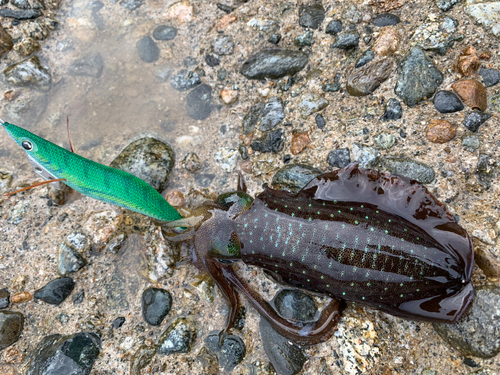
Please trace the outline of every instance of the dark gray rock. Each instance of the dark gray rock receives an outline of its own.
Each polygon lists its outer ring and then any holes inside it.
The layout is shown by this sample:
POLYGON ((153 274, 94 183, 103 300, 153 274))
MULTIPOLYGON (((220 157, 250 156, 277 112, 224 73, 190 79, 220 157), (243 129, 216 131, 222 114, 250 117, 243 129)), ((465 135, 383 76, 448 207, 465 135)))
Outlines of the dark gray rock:
POLYGON ((413 45, 415 45, 425 50, 435 52, 445 56, 447 51, 453 47, 455 41, 463 39, 463 36, 457 35, 457 30, 458 22, 449 16, 439 17, 428 16, 424 24, 419 27, 414 33, 411 40, 413 45))
POLYGON ((322 114, 317 114, 315 118, 316 124, 319 129, 323 129, 326 125, 326 122, 322 114))
POLYGON ((487 87, 490 87, 496 85, 500 80, 500 73, 498 70, 490 68, 481 68, 479 71, 479 75, 482 77, 484 85, 487 87))
POLYGON ((31 57, 9 66, 4 70, 4 74, 8 82, 16 86, 32 86, 44 92, 49 91, 51 86, 51 74, 49 70, 41 65, 40 61, 37 56, 31 56, 31 57))
POLYGON ((384 59, 374 62, 373 62, 354 70, 348 77, 346 87, 350 95, 355 96, 364 96, 372 94, 380 85, 383 82, 389 77, 393 69, 393 63, 392 59, 384 59))
POLYGON ((422 101, 432 97, 443 80, 443 75, 435 66, 433 61, 427 56, 423 50, 417 47, 413 47, 410 51, 400 63, 398 71, 398 80, 395 88, 395 92, 409 107, 413 107, 422 101))
POLYGON ((402 107, 400 103, 397 99, 393 98, 391 98, 387 103, 384 114, 381 116, 380 120, 382 121, 386 121, 397 120, 401 119, 403 112, 402 107))
POLYGON ((131 11, 135 10, 144 4, 144 0, 121 0, 119 4, 124 8, 129 10, 131 11))
POLYGON ((217 80, 221 82, 225 80, 226 79, 228 74, 226 69, 224 68, 222 68, 218 70, 217 75, 217 80))
POLYGON ((350 155, 350 150, 347 148, 341 148, 332 151, 328 154, 327 159, 328 164, 333 167, 342 168, 346 166, 351 162, 350 155))
POLYGON ((490 358, 496 356, 500 351, 500 289, 493 287, 481 287, 476 290, 476 295, 471 306, 467 312, 458 323, 454 324, 433 323, 433 326, 437 333, 448 343, 459 350, 463 355, 484 358, 490 358))
POLYGON ((369 49, 362 53, 360 57, 358 59, 355 64, 355 68, 359 68, 365 65, 371 61, 375 58, 375 54, 373 50, 369 49))
POLYGON ((220 65, 220 59, 216 56, 211 54, 207 54, 205 57, 205 62, 206 62, 208 66, 213 67, 220 65))
POLYGON ((257 125, 261 131, 268 131, 272 129, 282 121, 285 118, 283 102, 281 98, 277 97, 274 97, 269 99, 267 103, 260 103, 251 107, 247 114, 245 116, 242 122, 243 132, 245 135, 255 130, 257 125))
POLYGON ((0 351, 8 347, 18 341, 22 333, 24 325, 24 315, 18 312, 6 311, 0 311, 0 351))
POLYGON ((336 35, 343 31, 342 21, 340 20, 333 20, 329 22, 325 30, 325 33, 332 35, 336 35))
POLYGON ((186 69, 182 69, 176 74, 171 77, 170 82, 173 88, 179 91, 185 91, 195 87, 202 83, 201 79, 197 73, 186 69))
POLYGON ((374 26, 381 27, 390 26, 398 24, 400 22, 400 18, 396 15, 389 13, 380 13, 382 14, 378 14, 374 17, 373 18, 371 22, 374 26))
POLYGON ((312 46, 314 39, 314 34, 312 30, 310 30, 298 36, 294 39, 294 43, 297 47, 312 46))
POLYGON ((314 29, 318 29, 325 17, 325 11, 324 7, 320 4, 315 4, 311 5, 299 6, 299 22, 300 26, 307 28, 314 29))
POLYGON ((268 38, 268 42, 269 42, 276 45, 281 41, 282 36, 279 34, 273 34, 268 38))
POLYGON ((91 52, 73 62, 68 69, 68 74, 75 76, 85 76, 97 78, 101 76, 104 66, 103 60, 99 52, 91 52))
POLYGON ((314 178, 324 173, 324 172, 308 165, 302 164, 289 164, 279 169, 274 176, 272 182, 273 188, 280 190, 286 190, 295 194, 308 184, 314 178))
POLYGON ((166 329, 159 339, 157 352, 160 354, 185 353, 189 352, 196 337, 196 329, 192 321, 185 318, 178 318, 166 329))
POLYGON ((212 91, 211 87, 205 84, 202 84, 191 91, 187 96, 186 100, 187 112, 190 117, 196 120, 203 120, 209 117, 214 107, 212 100, 212 91))
POLYGON ((78 251, 64 243, 60 245, 59 251, 58 262, 58 267, 60 274, 64 275, 76 272, 82 268, 86 265, 86 260, 80 255, 78 251))
POLYGON ((8 307, 10 303, 10 294, 7 289, 0 289, 0 309, 3 309, 8 307))
POLYGON ((199 173, 194 176, 195 180, 201 188, 202 187, 206 187, 210 186, 210 185, 215 177, 216 177, 215 174, 209 173, 199 173))
POLYGON ((308 63, 308 57, 304 52, 300 51, 280 49, 266 49, 251 56, 243 65, 240 70, 240 73, 249 79, 263 79, 267 78, 274 79, 280 78, 289 75, 293 75, 302 70, 308 63))
POLYGON ((72 301, 74 304, 78 304, 82 303, 84 298, 85 294, 83 290, 79 290, 81 291, 75 293, 72 299, 72 301))
POLYGON ((16 7, 20 9, 30 9, 31 7, 28 1, 26 0, 10 0, 10 3, 16 7))
POLYGON ((26 371, 26 375, 89 375, 92 369, 93 365, 99 354, 101 349, 101 340, 96 334, 83 332, 71 335, 64 336, 56 334, 44 337, 38 344, 32 354, 26 371))
POLYGON ((463 125, 468 129, 473 132, 477 132, 480 126, 489 119, 492 115, 488 113, 478 111, 474 111, 464 118, 463 125))
POLYGON ((138 41, 137 40, 136 46, 139 56, 144 62, 151 63, 157 61, 159 57, 160 52, 159 48, 151 37, 145 36, 138 41))
POLYGON ((214 52, 215 53, 219 55, 229 55, 233 53, 234 49, 234 43, 233 39, 230 35, 222 34, 221 35, 217 35, 212 41, 211 45, 214 52))
POLYGON ((219 364, 225 371, 230 372, 240 363, 242 362, 246 354, 246 347, 243 341, 238 336, 230 335, 225 336, 222 346, 219 346, 219 333, 210 333, 205 340, 207 347, 217 356, 219 364))
POLYGON ((39 17, 43 14, 39 9, 19 10, 14 10, 6 8, 2 8, 4 9, 0 9, 0 17, 15 18, 13 19, 20 20, 24 20, 35 19, 39 17))
POLYGON ((434 105, 437 111, 441 113, 451 113, 463 110, 464 107, 459 97, 455 93, 451 91, 441 90, 435 95, 434 100, 434 105))
POLYGON ((341 86, 340 80, 341 76, 341 73, 337 73, 334 77, 334 82, 332 83, 327 83, 322 86, 322 90, 325 92, 336 92, 340 90, 341 86))
POLYGON ((252 142, 251 146, 254 151, 258 151, 264 153, 272 152, 276 153, 280 152, 283 148, 285 139, 284 140, 283 133, 284 133, 282 129, 277 129, 272 131, 271 131, 266 134, 262 137, 257 139, 252 142))
POLYGON ((308 295, 296 289, 284 289, 277 293, 273 300, 276 309, 283 318, 297 320, 301 322, 309 322, 314 320, 318 309, 313 299, 308 295))
POLYGON ((175 157, 172 148, 168 145, 154 138, 146 137, 135 141, 126 146, 120 154, 111 162, 110 167, 119 169, 135 175, 146 182, 159 192, 163 191, 167 187, 170 174, 175 164, 175 157))
POLYGON ((35 291, 34 296, 35 299, 38 299, 46 303, 58 306, 70 295, 75 285, 75 283, 73 279, 69 277, 62 277, 51 281, 43 287, 35 291))
POLYGON ((156 27, 153 31, 153 38, 157 40, 164 41, 173 40, 176 36, 178 31, 175 27, 166 25, 161 25, 156 27))
POLYGON ((236 8, 225 4, 219 3, 217 3, 217 8, 228 14, 234 11, 236 8))
POLYGON ((172 306, 172 298, 170 293, 166 290, 158 288, 148 288, 143 292, 142 299, 142 312, 144 320, 149 324, 155 326, 159 325, 170 311, 172 306))
POLYGON ((261 318, 260 323, 260 331, 262 340, 262 344, 265 352, 277 373, 281 375, 294 375, 299 373, 307 359, 301 348, 289 340, 278 334, 264 318, 261 318))
POLYGON ((112 323, 112 325, 113 329, 117 329, 121 328, 121 327, 125 322, 126 321, 125 317, 119 317, 115 319, 114 319, 112 323))
POLYGON ((435 0, 436 5, 440 10, 445 11, 445 12, 450 10, 451 8, 462 0, 435 0))
POLYGON ((329 105, 329 101, 320 95, 313 93, 303 93, 299 99, 299 103, 297 108, 301 115, 304 119, 312 114, 321 110, 325 108, 329 105))
POLYGON ((342 33, 338 35, 334 41, 334 42, 331 47, 346 50, 354 48, 358 46, 360 38, 360 36, 358 32, 354 30, 350 30, 342 33))
POLYGON ((425 164, 410 159, 402 158, 394 158, 390 157, 388 158, 384 158, 381 163, 383 168, 384 169, 394 174, 404 176, 417 181, 423 184, 429 184, 434 181, 435 177, 435 173, 433 169, 425 164))

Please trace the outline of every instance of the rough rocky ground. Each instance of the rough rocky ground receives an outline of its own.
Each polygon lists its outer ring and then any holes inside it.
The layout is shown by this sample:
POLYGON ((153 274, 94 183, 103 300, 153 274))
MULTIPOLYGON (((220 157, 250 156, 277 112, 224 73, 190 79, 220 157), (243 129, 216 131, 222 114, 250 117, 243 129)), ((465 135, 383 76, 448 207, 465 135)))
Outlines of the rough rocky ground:
MULTIPOLYGON (((299 6, 313 3, 254 1, 223 3, 234 8, 229 14, 217 7, 215 2, 134 1, 46 3, 43 17, 33 21, 18 21, 0 16, 0 23, 13 40, 14 49, 9 52, 7 36, 0 39, 8 46, 0 61, 2 93, 0 116, 60 144, 66 144, 65 119, 68 114, 77 153, 108 165, 128 143, 149 134, 169 143, 177 156, 167 191, 180 190, 189 208, 203 198, 235 188, 235 169, 241 169, 253 195, 284 165, 298 163, 329 171, 340 161, 339 155, 327 157, 332 151, 349 149, 348 159, 381 169, 396 168, 394 158, 405 158, 403 172, 420 179, 460 218, 460 222, 473 236, 483 266, 474 268, 474 284, 498 290, 499 264, 498 162, 499 116, 498 84, 484 89, 487 100, 486 112, 493 115, 474 132, 461 125, 466 116, 482 104, 481 88, 467 88, 462 111, 442 114, 435 109, 431 96, 416 105, 395 92, 405 57, 413 46, 420 45, 443 77, 436 90, 450 90, 458 80, 474 78, 484 86, 484 78, 477 73, 479 66, 499 70, 499 1, 378 1, 323 2, 325 19, 311 35, 299 22, 299 6), (267 40, 280 33, 279 48, 304 51, 309 63, 293 77, 250 80, 239 71, 252 54, 275 46, 267 40), (210 105, 185 105, 197 85, 178 79, 188 90, 174 90, 170 80, 184 68, 200 74, 199 80, 213 89, 210 105), (275 127, 250 130, 241 125, 252 106, 281 98, 271 117, 275 127), (347 88, 359 57, 369 48, 377 52, 372 63, 356 69, 366 69, 380 61, 392 61, 390 68, 364 71, 368 84, 347 88), (358 47, 348 49, 331 48, 338 41, 326 28, 331 20, 342 20, 342 32, 359 33, 358 47), (37 56, 42 67, 32 60, 31 81, 9 76, 7 68, 29 56, 37 56), (394 97, 401 102, 403 115, 400 119, 381 121, 387 102, 394 97), (374 27, 375 15, 388 11, 402 21, 392 26, 374 27), (470 70, 456 68, 460 58, 471 45, 478 52, 470 70), (153 32, 159 24, 177 28, 174 39, 158 41, 153 32), (201 168, 192 174, 181 162, 188 153, 195 151, 201 161, 201 168), (274 133, 269 152, 255 141, 274 133), (334 89, 338 73, 340 89, 326 92, 323 87, 329 83, 334 89), (364 96, 350 95, 368 87, 372 92, 364 96), (437 6, 443 2, 454 6, 445 12, 437 6), (233 37, 216 44, 221 36, 233 37), (456 21, 443 24, 446 16, 456 21), (236 94, 239 99, 227 105, 236 94)), ((12 298, 7 310, 24 314, 24 328, 18 341, 0 352, 0 373, 24 374, 36 346, 46 335, 91 332, 101 336, 101 350, 89 374, 130 373, 131 362, 153 356, 139 373, 172 374, 205 374, 220 373, 206 337, 222 327, 227 309, 217 289, 189 262, 175 265, 187 250, 171 247, 162 240, 157 229, 147 218, 75 194, 61 206, 45 186, 1 201, 0 289, 6 287, 12 298), (58 277, 61 267, 60 248, 67 241, 88 263, 71 276, 76 284, 72 294, 57 307, 32 299, 33 292, 58 277), (152 356, 163 332, 178 317, 186 317, 197 333, 193 344, 187 353, 152 356), (143 320, 141 302, 142 291, 153 286, 170 291, 173 307, 161 325, 153 327, 143 320), (129 235, 119 250, 109 244, 123 233, 129 235), (121 328, 111 328, 118 317, 126 318, 121 328)), ((500 374, 499 357, 483 358, 452 347, 438 335, 431 324, 408 321, 350 303, 333 338, 324 344, 302 349, 280 373, 329 374, 500 374)), ((246 301, 246 317, 243 330, 234 332, 246 345, 246 355, 232 374, 272 374, 278 365, 270 362, 261 340, 260 317, 246 301)), ((2 192, 36 181, 23 152, 5 135, 1 139, 2 192)), ((281 288, 257 269, 241 265, 240 274, 254 281, 268 300, 281 288)), ((498 330, 500 317, 491 313, 488 324, 498 330)), ((2 9, 19 9, 15 5, 2 3, 2 9)), ((493 352, 499 344, 489 339, 493 352)))

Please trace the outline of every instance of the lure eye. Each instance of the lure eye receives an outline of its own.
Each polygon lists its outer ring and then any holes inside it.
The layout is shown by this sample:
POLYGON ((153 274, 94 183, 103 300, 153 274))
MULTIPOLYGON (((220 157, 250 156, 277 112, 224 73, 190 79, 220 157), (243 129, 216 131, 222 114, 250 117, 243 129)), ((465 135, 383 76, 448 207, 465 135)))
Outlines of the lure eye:
POLYGON ((32 142, 28 141, 29 140, 24 140, 23 142, 22 140, 21 146, 27 151, 31 151, 33 149, 33 145, 32 142))

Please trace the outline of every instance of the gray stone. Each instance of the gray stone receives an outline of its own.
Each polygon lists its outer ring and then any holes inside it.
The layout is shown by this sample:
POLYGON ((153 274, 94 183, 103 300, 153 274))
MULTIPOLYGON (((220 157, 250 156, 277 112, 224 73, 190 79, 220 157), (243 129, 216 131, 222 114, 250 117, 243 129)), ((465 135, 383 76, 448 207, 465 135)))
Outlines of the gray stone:
POLYGON ((489 68, 481 68, 479 71, 479 75, 482 77, 484 85, 487 87, 490 87, 496 85, 500 80, 500 73, 498 70, 489 68))
POLYGON ((4 17, 17 19, 18 20, 26 20, 35 19, 39 17, 43 14, 39 9, 19 10, 14 10, 6 8, 2 8, 4 9, 0 9, 0 17, 4 17))
POLYGON ((325 33, 332 35, 336 35, 341 32, 343 28, 341 20, 333 20, 329 22, 325 30, 325 33))
POLYGON ((273 49, 266 49, 251 56, 243 65, 240 70, 240 73, 249 79, 263 79, 267 78, 274 79, 280 78, 289 75, 291 76, 300 71, 308 64, 308 57, 303 51, 273 49))
POLYGON ((209 117, 211 113, 214 108, 214 104, 212 102, 212 89, 209 85, 203 84, 194 89, 187 95, 186 100, 187 112, 190 117, 196 120, 204 120, 209 117))
POLYGON ((267 133, 262 137, 254 140, 251 145, 252 149, 259 152, 266 153, 272 152, 277 153, 283 149, 284 145, 284 141, 283 133, 284 133, 282 129, 277 129, 267 133))
POLYGON ((279 169, 274 176, 272 182, 273 188, 280 190, 286 190, 295 194, 308 184, 311 180, 320 175, 323 174, 323 171, 305 164, 289 164, 279 169))
POLYGON ((151 63, 157 61, 159 57, 160 52, 159 48, 155 42, 150 36, 145 36, 138 41, 137 40, 136 46, 139 56, 144 62, 151 63))
POLYGON ((419 27, 415 32, 411 40, 412 41, 412 45, 417 46, 425 50, 433 51, 443 55, 451 48, 456 40, 460 40, 462 37, 456 35, 456 30, 459 23, 454 19, 447 16, 437 18, 429 16, 424 24, 419 27))
POLYGON ((364 96, 372 94, 390 75, 393 69, 393 63, 392 59, 385 59, 370 63, 360 68, 354 70, 350 75, 347 80, 346 88, 350 95, 357 96, 364 96))
POLYGON ((365 51, 364 51, 357 60, 355 64, 355 68, 359 68, 365 65, 371 61, 375 58, 375 54, 373 50, 369 49, 365 51))
POLYGON ((164 41, 166 41, 171 40, 175 38, 177 34, 177 30, 175 27, 166 25, 161 25, 156 27, 153 31, 153 38, 157 40, 164 41))
POLYGON ((60 274, 64 275, 76 272, 82 268, 86 265, 86 261, 76 250, 69 246, 64 243, 60 245, 59 251, 58 262, 58 267, 60 274))
POLYGON ((354 30, 350 30, 342 33, 337 36, 332 45, 331 48, 336 48, 346 50, 354 48, 358 46, 360 38, 360 36, 358 32, 354 30))
POLYGON ((480 147, 480 140, 478 136, 476 135, 469 134, 465 134, 462 138, 462 146, 470 149, 471 153, 472 152, 480 147))
POLYGON ((8 82, 16 86, 32 86, 44 92, 49 91, 51 86, 51 74, 49 70, 41 65, 40 61, 36 55, 9 66, 4 70, 4 74, 8 82))
POLYGON ((299 99, 299 103, 297 107, 301 115, 305 120, 308 116, 325 108, 329 105, 329 101, 319 95, 315 93, 304 93, 299 99))
POLYGON ((445 12, 448 11, 454 6, 462 0, 435 0, 436 6, 441 10, 445 12))
POLYGON ((361 168, 373 167, 377 163, 380 156, 380 152, 376 149, 359 144, 355 143, 352 148, 351 153, 352 151, 352 160, 358 163, 361 168))
POLYGON ((380 13, 382 14, 378 14, 371 20, 371 24, 378 27, 382 27, 395 25, 399 23, 400 19, 397 15, 389 13, 380 13))
POLYGON ((492 34, 498 38, 500 38, 500 1, 493 1, 489 2, 477 3, 470 1, 469 4, 464 7, 465 12, 471 17, 476 24, 483 26, 484 30, 492 34))
POLYGON ((279 29, 279 24, 276 20, 269 18, 253 18, 249 20, 247 24, 253 28, 257 30, 259 30, 269 34, 277 32, 279 29))
POLYGON ((383 132, 376 137, 375 137, 374 141, 380 149, 381 149, 385 150, 390 148, 395 144, 396 140, 396 139, 393 135, 388 133, 383 132))
POLYGON ((303 322, 310 322, 314 320, 318 309, 313 299, 308 295, 296 289, 281 289, 273 299, 273 302, 280 315, 286 319, 303 322))
POLYGON ((380 120, 383 121, 399 120, 402 116, 402 107, 400 103, 397 99, 393 98, 391 98, 387 103, 384 114, 381 116, 380 120))
POLYGON ((441 90, 435 95, 433 103, 437 111, 441 113, 452 113, 463 110, 464 106, 459 98, 455 93, 451 91, 441 90))
POLYGON ((325 8, 320 4, 318 3, 316 4, 300 6, 299 9, 299 22, 300 26, 307 28, 314 29, 318 29, 325 17, 325 8))
POLYGON ((215 53, 219 55, 229 55, 233 53, 234 49, 234 43, 233 38, 229 35, 223 34, 221 35, 217 35, 212 41, 211 45, 214 52, 215 53))
POLYGON ((3 288, 4 289, 0 289, 0 309, 3 309, 8 307, 10 303, 10 294, 7 289, 3 288))
POLYGON ((97 78, 101 76, 104 66, 103 60, 99 52, 90 52, 84 56, 74 61, 70 66, 68 70, 68 74, 75 76, 85 76, 97 78))
POLYGON ((163 191, 167 187, 170 174, 175 164, 175 157, 172 148, 168 145, 154 138, 146 137, 135 141, 129 144, 112 162, 110 166, 127 172, 132 174, 146 182, 159 192, 163 191))
POLYGON ((166 290, 158 288, 148 288, 143 292, 142 299, 142 312, 144 320, 149 324, 155 326, 160 325, 163 320, 170 311, 172 306, 172 297, 170 293, 166 290))
POLYGON ((425 164, 420 162, 415 161, 410 159, 403 158, 399 158, 387 157, 389 158, 384 158, 381 162, 383 169, 384 169, 394 174, 404 176, 417 181, 423 184, 429 184, 433 182, 435 178, 435 173, 433 169, 425 164))
POLYGON ((285 115, 284 112, 283 102, 281 98, 273 97, 266 103, 260 103, 251 107, 245 116, 242 122, 243 133, 246 135, 255 130, 257 125, 261 131, 268 131, 272 129, 282 121, 285 115))
POLYGON ((329 165, 333 167, 342 168, 346 166, 351 162, 350 155, 350 150, 347 148, 340 148, 342 149, 337 149, 330 152, 327 157, 327 161, 329 165))
POLYGON ((500 94, 498 94, 496 95, 491 97, 490 100, 489 107, 491 111, 495 111, 496 113, 500 113, 500 94))
POLYGON ((83 332, 65 336, 55 334, 44 337, 38 344, 32 353, 26 371, 26 375, 60 375, 64 374, 71 375, 89 375, 101 349, 101 340, 97 335, 92 333, 83 332))
POLYGON ((161 336, 158 343, 158 354, 188 353, 190 351, 196 337, 196 329, 191 319, 183 318, 178 318, 167 328, 161 336))
POLYGON ((119 3, 122 7, 131 11, 135 10, 144 4, 144 0, 121 0, 119 3))
POLYGON ((219 364, 226 372, 231 372, 238 364, 242 362, 246 354, 246 348, 245 344, 238 336, 232 335, 226 335, 220 347, 219 344, 219 333, 210 333, 205 340, 207 347, 217 356, 219 364))
POLYGON ((10 3, 16 7, 20 9, 30 9, 31 7, 28 1, 26 0, 10 0, 10 3))
POLYGON ((340 79, 342 74, 338 73, 334 76, 334 80, 333 83, 327 83, 322 86, 322 90, 325 92, 336 92, 340 90, 341 86, 340 79))
POLYGON ((53 280, 48 283, 43 287, 35 291, 34 296, 35 299, 38 299, 46 303, 58 306, 69 296, 74 288, 75 284, 72 278, 68 277, 62 277, 57 279, 53 280))
POLYGON ((314 39, 314 34, 312 30, 310 30, 298 36, 294 39, 294 45, 301 47, 308 46, 312 46, 314 39))
POLYGON ((24 325, 24 315, 18 312, 6 311, 0 311, 0 351, 8 347, 18 341, 22 333, 24 325))
POLYGON ((170 82, 172 86, 175 90, 181 91, 185 91, 195 87, 202 83, 201 79, 198 73, 186 69, 182 69, 177 73, 172 76, 170 82))
POLYGON ((395 88, 395 92, 409 107, 413 107, 422 101, 432 97, 443 80, 443 75, 435 66, 432 60, 427 56, 423 50, 417 47, 413 47, 399 65, 398 74, 398 80, 395 88))
POLYGON ((477 132, 480 126, 489 119, 492 115, 488 113, 478 111, 474 111, 465 117, 463 124, 466 128, 473 132, 477 132))
POLYGON ((447 342, 459 350, 463 355, 484 358, 491 358, 500 353, 500 289, 493 287, 481 287, 476 290, 476 295, 471 306, 467 312, 458 323, 454 324, 433 323, 433 326, 437 333, 447 342))

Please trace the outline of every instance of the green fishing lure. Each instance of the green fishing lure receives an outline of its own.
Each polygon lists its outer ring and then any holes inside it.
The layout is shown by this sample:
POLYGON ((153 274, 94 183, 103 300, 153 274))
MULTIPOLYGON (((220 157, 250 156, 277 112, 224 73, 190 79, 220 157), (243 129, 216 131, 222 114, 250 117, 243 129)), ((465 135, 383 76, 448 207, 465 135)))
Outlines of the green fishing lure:
POLYGON ((36 172, 46 179, 65 179, 64 183, 77 191, 89 197, 129 209, 161 221, 169 221, 182 219, 181 215, 153 188, 148 184, 132 174, 100 164, 69 151, 26 130, 0 119, 0 124, 5 127, 7 132, 26 152, 32 164, 37 165, 36 169, 41 168, 36 172))

